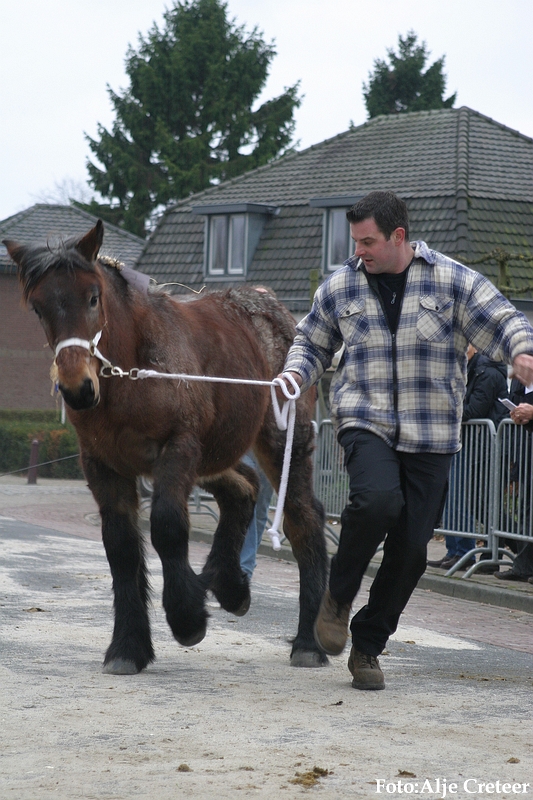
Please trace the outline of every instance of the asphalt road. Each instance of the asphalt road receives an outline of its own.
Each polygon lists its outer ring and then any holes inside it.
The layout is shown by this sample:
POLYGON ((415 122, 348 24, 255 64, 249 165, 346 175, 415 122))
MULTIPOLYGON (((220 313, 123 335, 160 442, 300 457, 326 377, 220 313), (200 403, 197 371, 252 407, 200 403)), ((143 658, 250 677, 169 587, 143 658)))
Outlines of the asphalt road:
MULTIPOLYGON (((0 519, 0 610, 2 621, 0 644, 0 796, 1 800, 168 798, 296 798, 311 794, 323 798, 366 798, 420 794, 434 797, 453 796, 463 798, 495 794, 499 797, 533 796, 533 618, 528 614, 417 590, 381 661, 388 685, 384 692, 360 692, 351 688, 345 653, 323 669, 304 670, 289 668, 289 640, 297 625, 298 569, 291 563, 260 556, 252 588, 252 606, 247 616, 236 619, 209 600, 210 623, 206 639, 195 648, 182 648, 172 639, 161 608, 161 569, 154 553, 149 557, 155 593, 152 620, 157 661, 138 676, 108 676, 99 671, 112 629, 111 581, 101 542, 17 520, 8 514, 0 519)), ((191 542, 190 561, 198 570, 209 551, 206 544, 191 542)), ((370 583, 366 580, 355 607, 363 601, 370 583)))

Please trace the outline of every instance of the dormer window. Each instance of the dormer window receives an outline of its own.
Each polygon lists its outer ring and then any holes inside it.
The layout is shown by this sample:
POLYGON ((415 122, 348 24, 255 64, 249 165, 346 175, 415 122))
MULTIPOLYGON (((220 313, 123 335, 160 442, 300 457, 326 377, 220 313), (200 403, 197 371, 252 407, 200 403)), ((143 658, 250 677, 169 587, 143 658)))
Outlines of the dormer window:
POLYGON ((346 218, 346 209, 328 209, 327 214, 328 218, 327 225, 327 259, 326 263, 327 271, 333 271, 339 268, 351 254, 352 245, 349 224, 346 218))
POLYGON ((342 196, 341 197, 315 198, 309 201, 311 206, 323 209, 323 227, 322 270, 325 275, 339 268, 353 254, 354 246, 350 234, 349 224, 346 218, 346 212, 361 197, 357 196, 342 196))
POLYGON ((204 258, 204 273, 206 278, 220 279, 241 278, 245 277, 261 235, 265 222, 269 216, 279 212, 276 207, 247 203, 246 204, 199 206, 192 209, 193 213, 206 215, 204 258))
POLYGON ((208 239, 209 245, 207 274, 216 276, 223 275, 244 275, 246 265, 245 260, 247 225, 246 215, 214 215, 208 219, 208 239))

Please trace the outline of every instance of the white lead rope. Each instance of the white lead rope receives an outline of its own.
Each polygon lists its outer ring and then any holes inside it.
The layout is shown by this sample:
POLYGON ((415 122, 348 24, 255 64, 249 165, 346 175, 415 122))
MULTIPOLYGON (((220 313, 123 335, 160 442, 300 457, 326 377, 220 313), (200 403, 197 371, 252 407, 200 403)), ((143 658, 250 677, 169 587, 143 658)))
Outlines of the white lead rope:
POLYGON ((279 528, 281 524, 287 489, 292 452, 296 414, 296 401, 300 396, 300 388, 291 373, 282 373, 291 385, 294 393, 291 393, 287 384, 282 378, 275 378, 271 381, 214 377, 193 375, 178 373, 163 373, 152 370, 133 368, 127 372, 112 364, 97 348, 103 331, 99 331, 91 341, 74 337, 59 342, 55 349, 55 357, 64 347, 76 346, 85 348, 102 362, 101 377, 127 377, 132 380, 152 378, 224 383, 246 385, 269 386, 271 390, 272 405, 278 429, 287 432, 282 471, 274 520, 271 528, 267 532, 271 540, 273 549, 277 551, 281 549, 279 528), (276 393, 276 386, 280 387, 286 399, 282 407, 279 405, 276 393))
POLYGON ((285 502, 292 452, 292 448, 296 415, 296 401, 300 395, 300 388, 293 376, 289 373, 282 374, 291 383, 294 393, 290 393, 287 384, 280 378, 276 378, 272 381, 271 390, 272 403, 278 429, 287 431, 286 441, 282 471, 274 520, 272 526, 267 532, 271 539, 273 549, 277 551, 281 549, 279 530, 285 502), (280 386, 283 393, 287 399, 280 410, 280 408, 276 394, 276 386, 280 386))
MULTIPOLYGON (((296 413, 296 401, 300 395, 300 388, 291 374, 283 373, 293 388, 293 393, 291 393, 285 381, 280 378, 276 378, 271 381, 266 381, 205 376, 197 376, 179 373, 162 373, 152 370, 139 369, 135 372, 131 379, 162 378, 189 381, 197 381, 227 383, 246 385, 270 386, 273 409, 278 429, 287 432, 282 471, 274 520, 271 528, 267 530, 274 550, 279 551, 281 547, 279 530, 283 513, 288 483, 292 451, 296 413), (276 393, 276 386, 280 387, 287 400, 280 408, 276 393)), ((112 371, 117 368, 111 368, 112 374, 117 374, 112 371)))

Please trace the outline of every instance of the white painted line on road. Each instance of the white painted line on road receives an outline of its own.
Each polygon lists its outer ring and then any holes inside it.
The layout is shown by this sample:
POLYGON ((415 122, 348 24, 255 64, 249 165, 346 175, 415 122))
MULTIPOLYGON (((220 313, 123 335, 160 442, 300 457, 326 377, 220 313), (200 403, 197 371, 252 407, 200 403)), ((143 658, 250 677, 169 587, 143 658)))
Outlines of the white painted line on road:
POLYGON ((476 644, 450 635, 436 633, 430 630, 418 627, 400 625, 394 635, 390 637, 396 641, 413 644, 423 647, 429 647, 453 650, 480 650, 482 648, 476 644))

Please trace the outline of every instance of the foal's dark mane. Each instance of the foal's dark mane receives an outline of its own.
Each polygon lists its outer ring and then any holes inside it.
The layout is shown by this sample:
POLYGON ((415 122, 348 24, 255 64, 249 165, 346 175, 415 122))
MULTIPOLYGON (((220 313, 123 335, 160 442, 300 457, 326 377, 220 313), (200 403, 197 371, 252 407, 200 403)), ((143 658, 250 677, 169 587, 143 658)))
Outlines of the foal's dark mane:
POLYGON ((75 247, 76 240, 70 239, 61 242, 53 247, 49 244, 30 247, 25 248, 19 265, 19 280, 22 286, 23 298, 27 302, 30 295, 41 280, 52 271, 63 268, 72 273, 77 269, 90 273, 97 273, 97 263, 113 276, 120 276, 120 281, 124 287, 127 285, 126 280, 119 274, 123 265, 119 260, 106 256, 99 257, 97 262, 92 263, 83 257, 75 247))
POLYGON ((48 273, 61 267, 73 272, 76 268, 88 272, 95 272, 95 267, 82 256, 73 246, 71 242, 67 240, 53 247, 48 244, 25 248, 19 264, 19 278, 22 288, 24 300, 28 301, 29 296, 38 284, 48 273))

